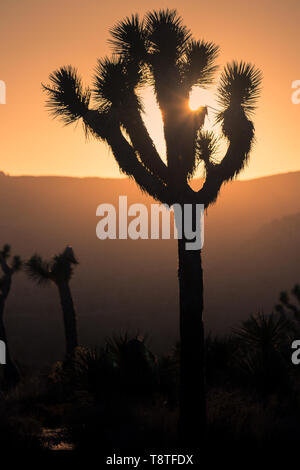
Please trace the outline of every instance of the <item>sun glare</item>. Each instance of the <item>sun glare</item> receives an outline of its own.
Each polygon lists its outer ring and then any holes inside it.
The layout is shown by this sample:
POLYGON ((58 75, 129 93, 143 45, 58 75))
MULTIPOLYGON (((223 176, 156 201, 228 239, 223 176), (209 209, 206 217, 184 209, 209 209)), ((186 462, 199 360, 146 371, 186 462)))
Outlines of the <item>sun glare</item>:
POLYGON ((203 91, 197 88, 195 88, 191 91, 189 99, 189 107, 192 111, 196 111, 200 106, 204 106, 205 104, 202 92, 203 91))
MULTIPOLYGON (((162 159, 165 160, 166 152, 162 116, 153 91, 151 87, 146 87, 140 92, 144 107, 143 119, 150 135, 162 159)), ((208 114, 205 120, 203 130, 217 130, 214 126, 214 112, 212 108, 216 109, 218 106, 215 100, 213 91, 201 89, 198 87, 194 87, 190 94, 189 103, 189 107, 193 112, 202 106, 208 106, 208 114)))
POLYGON ((208 90, 201 89, 198 87, 193 87, 190 93, 189 102, 189 106, 192 111, 196 110, 200 107, 209 105, 211 106, 215 106, 215 105, 212 92, 208 90))
POLYGON ((215 111, 218 107, 218 105, 215 99, 213 90, 206 90, 195 86, 191 89, 189 100, 189 107, 192 111, 196 111, 198 109, 203 106, 208 106, 208 114, 205 120, 204 127, 205 130, 213 130, 215 111))

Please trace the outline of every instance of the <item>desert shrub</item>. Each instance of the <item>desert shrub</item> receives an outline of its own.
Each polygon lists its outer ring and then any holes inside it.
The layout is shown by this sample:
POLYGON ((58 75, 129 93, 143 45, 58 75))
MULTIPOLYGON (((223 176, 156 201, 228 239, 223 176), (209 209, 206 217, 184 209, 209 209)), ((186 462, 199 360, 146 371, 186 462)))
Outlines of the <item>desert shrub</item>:
POLYGON ((179 386, 179 363, 176 357, 172 354, 170 355, 162 356, 158 358, 158 362, 157 367, 158 374, 159 392, 163 399, 165 403, 171 410, 175 408, 178 404, 179 386))
POLYGON ((235 354, 238 348, 238 341, 232 336, 217 337, 219 336, 212 337, 210 333, 206 338, 205 343, 205 368, 207 384, 208 388, 215 387, 219 385, 223 387, 227 384, 231 386, 233 379, 233 367, 235 354))
POLYGON ((57 364, 52 370, 49 379, 52 385, 57 388, 64 397, 74 397, 78 391, 87 391, 97 399, 107 399, 115 395, 123 395, 128 398, 141 399, 152 396, 157 389, 158 380, 156 359, 146 346, 144 340, 134 337, 130 337, 126 335, 108 339, 104 347, 100 348, 77 348, 73 356, 65 361, 57 364))
POLYGON ((83 408, 78 410, 69 426, 69 431, 76 450, 83 452, 93 452, 97 448, 97 455, 109 455, 107 453, 116 449, 121 452, 127 450, 144 452, 148 449, 153 452, 156 449, 170 448, 175 443, 176 437, 176 427, 177 417, 176 413, 170 411, 163 405, 158 403, 140 406, 129 403, 125 400, 113 400, 105 406, 98 405, 88 408, 83 408))
POLYGON ((39 422, 35 417, 27 415, 28 416, 20 415, 11 415, 7 410, 2 397, 0 409, 0 450, 5 452, 19 450, 23 451, 42 450, 42 446, 40 440, 41 426, 39 422))

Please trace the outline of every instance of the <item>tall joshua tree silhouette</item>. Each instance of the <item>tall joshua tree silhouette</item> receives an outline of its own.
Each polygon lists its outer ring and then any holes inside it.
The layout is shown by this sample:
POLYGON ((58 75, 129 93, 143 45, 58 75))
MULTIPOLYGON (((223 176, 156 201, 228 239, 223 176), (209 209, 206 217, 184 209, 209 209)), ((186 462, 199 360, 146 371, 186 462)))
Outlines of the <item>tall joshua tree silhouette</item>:
POLYGON ((31 279, 41 285, 46 285, 51 282, 54 282, 58 289, 63 315, 64 326, 66 345, 66 352, 67 356, 70 356, 78 345, 78 341, 76 315, 71 292, 69 284, 73 274, 73 266, 78 264, 78 262, 71 247, 66 247, 63 252, 53 257, 50 261, 46 261, 36 254, 31 257, 26 263, 25 268, 27 273, 31 279))
POLYGON ((0 280, 0 340, 4 341, 6 348, 6 365, 4 369, 4 377, 8 385, 13 385, 17 383, 20 377, 18 370, 11 357, 4 321, 4 312, 6 303, 11 287, 13 275, 22 269, 22 262, 20 256, 14 256, 10 264, 9 261, 11 254, 11 245, 5 244, 0 252, 0 264, 3 274, 0 280))
MULTIPOLYGON (((204 132, 202 128, 207 110, 204 106, 193 112, 188 105, 190 91, 193 86, 205 87, 212 83, 217 68, 215 64, 219 49, 214 43, 194 40, 175 10, 150 11, 142 20, 136 14, 121 21, 110 31, 113 57, 98 60, 92 91, 84 87, 76 69, 70 66, 61 67, 50 75, 50 84, 43 88, 48 94, 48 107, 53 115, 62 118, 66 125, 82 119, 85 131, 108 144, 122 172, 135 180, 139 187, 155 199, 168 204, 191 204, 196 214, 196 204, 204 204, 206 208, 216 200, 222 184, 234 178, 245 167, 254 139, 254 127, 250 117, 259 94, 261 74, 253 65, 244 62, 227 64, 220 78, 218 90, 218 99, 220 110, 216 118, 228 143, 228 148, 222 160, 216 160, 217 138, 212 132, 204 132), (145 84, 152 86, 162 114, 166 147, 166 164, 160 157, 142 119, 143 102, 137 90, 145 84), (205 169, 205 180, 201 189, 195 192, 191 188, 188 182, 201 162, 205 169), (95 98, 95 107, 90 106, 91 97, 95 98), (124 137, 124 130, 129 138, 124 137)), ((184 237, 178 241, 180 307, 181 371, 180 410, 179 427, 182 440, 193 445, 199 444, 201 435, 205 432, 206 416, 204 372, 204 339, 202 315, 203 307, 203 280, 200 250, 187 251, 184 237)))

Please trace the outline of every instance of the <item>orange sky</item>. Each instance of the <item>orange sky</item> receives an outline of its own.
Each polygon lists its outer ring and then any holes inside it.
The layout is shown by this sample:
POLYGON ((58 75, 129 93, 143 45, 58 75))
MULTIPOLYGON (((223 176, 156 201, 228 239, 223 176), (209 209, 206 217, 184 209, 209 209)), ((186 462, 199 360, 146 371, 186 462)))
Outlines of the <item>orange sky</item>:
POLYGON ((254 0, 250 2, 239 0, 217 0, 209 2, 193 1, 129 1, 111 0, 105 3, 95 0, 1 0, 0 21, 0 79, 7 83, 7 105, 0 105, 0 169, 12 175, 29 174, 35 175, 48 174, 83 176, 119 176, 119 171, 107 147, 96 141, 86 142, 80 128, 63 128, 60 122, 49 117, 44 106, 45 97, 41 90, 40 82, 47 82, 49 73, 59 66, 70 64, 77 66, 86 83, 90 83, 97 57, 109 54, 108 29, 124 16, 137 12, 142 14, 150 9, 168 7, 177 9, 196 38, 212 40, 221 46, 220 65, 235 58, 254 62, 264 73, 263 92, 255 118, 257 142, 249 166, 243 173, 243 179, 300 169, 299 152, 299 128, 300 106, 291 103, 291 82, 300 78, 299 38, 300 0, 254 0))

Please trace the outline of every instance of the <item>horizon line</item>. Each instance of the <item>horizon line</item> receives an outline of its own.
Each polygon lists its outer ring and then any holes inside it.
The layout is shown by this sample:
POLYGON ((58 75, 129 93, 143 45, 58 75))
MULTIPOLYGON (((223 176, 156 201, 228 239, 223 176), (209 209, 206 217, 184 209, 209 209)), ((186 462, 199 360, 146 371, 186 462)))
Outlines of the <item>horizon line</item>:
MULTIPOLYGON (((55 174, 40 174, 36 175, 32 174, 9 174, 4 171, 0 170, 0 177, 23 178, 27 177, 30 178, 59 178, 82 179, 88 179, 111 180, 129 180, 131 179, 127 176, 120 175, 120 177, 116 177, 94 176, 90 175, 82 176, 71 175, 55 174)), ((237 178, 232 180, 232 182, 245 182, 250 181, 279 176, 284 176, 292 174, 300 173, 300 169, 298 170, 293 170, 280 173, 267 174, 261 176, 243 179, 237 178)), ((200 176, 192 179, 191 181, 201 180, 202 178, 200 176)))

